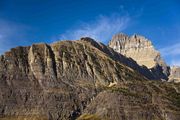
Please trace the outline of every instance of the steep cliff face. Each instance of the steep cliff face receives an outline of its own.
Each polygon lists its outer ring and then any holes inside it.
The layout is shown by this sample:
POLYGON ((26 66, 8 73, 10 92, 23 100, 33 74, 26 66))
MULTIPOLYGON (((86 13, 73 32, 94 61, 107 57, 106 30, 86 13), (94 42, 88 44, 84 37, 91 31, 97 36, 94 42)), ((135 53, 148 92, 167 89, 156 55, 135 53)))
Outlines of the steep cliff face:
POLYGON ((98 94, 99 89, 103 86, 107 86, 113 83, 120 81, 124 81, 128 79, 134 80, 139 79, 145 79, 142 75, 130 68, 110 58, 107 54, 95 47, 95 45, 100 45, 93 40, 88 38, 83 39, 78 41, 63 41, 55 43, 50 45, 44 44, 36 44, 29 47, 21 47, 15 48, 1 56, 0 59, 0 115, 7 117, 18 117, 23 118, 23 116, 31 119, 40 118, 65 120, 70 119, 75 119, 81 113, 88 102, 94 97, 98 94))
POLYGON ((122 54, 135 60, 138 64, 142 66, 143 65, 147 67, 151 70, 156 79, 168 79, 169 72, 169 68, 166 64, 161 57, 159 52, 157 51, 149 40, 142 36, 137 35, 129 36, 126 35, 122 33, 115 35, 109 43, 109 46, 115 50, 116 51, 122 54))
MULTIPOLYGON (((179 118, 179 90, 178 85, 169 83, 167 85, 159 86, 158 87, 157 91, 162 89, 164 92, 157 92, 155 95, 151 89, 156 89, 156 86, 151 87, 149 83, 148 76, 151 76, 151 72, 146 68, 140 66, 134 61, 119 54, 112 49, 100 43, 95 42, 92 38, 82 38, 81 40, 73 41, 62 41, 51 44, 35 44, 29 47, 20 47, 14 48, 0 57, 0 119, 5 120, 68 120, 81 119, 86 114, 96 114, 102 118, 105 117, 109 119, 120 120, 124 118, 118 117, 114 118, 114 116, 108 114, 102 110, 102 114, 99 114, 103 108, 107 109, 115 114, 119 114, 119 116, 130 116, 131 112, 135 112, 135 109, 126 109, 128 104, 130 108, 132 107, 129 101, 133 97, 136 101, 140 101, 142 99, 146 101, 148 106, 156 104, 156 109, 161 110, 162 114, 155 114, 156 110, 152 109, 152 112, 145 115, 151 118, 154 116, 158 118, 171 118, 175 120, 179 118), (174 92, 176 97, 174 99, 167 94, 169 89, 174 92), (109 109, 107 105, 114 106, 116 102, 122 106, 114 107, 118 110, 109 109), (92 111, 95 103, 102 102, 98 108, 92 111), (160 95, 159 102, 148 102, 155 98, 160 95), (134 98, 134 92, 143 94, 141 97, 134 98), (121 108, 130 112, 124 113, 118 112, 121 108), (126 88, 131 84, 135 86, 126 88), (121 87, 127 87, 123 89, 121 93, 121 87), (118 98, 120 98, 125 102, 121 102, 118 98), (145 87, 136 88, 140 85, 145 87), (147 74, 142 74, 145 70, 147 74), (110 103, 110 99, 115 102, 110 103), (146 91, 149 93, 146 97, 146 91), (105 95, 107 98, 103 99, 105 95)), ((143 107, 135 102, 133 105, 138 105, 139 111, 143 111, 143 107)), ((142 115, 137 114, 140 120, 142 115)))

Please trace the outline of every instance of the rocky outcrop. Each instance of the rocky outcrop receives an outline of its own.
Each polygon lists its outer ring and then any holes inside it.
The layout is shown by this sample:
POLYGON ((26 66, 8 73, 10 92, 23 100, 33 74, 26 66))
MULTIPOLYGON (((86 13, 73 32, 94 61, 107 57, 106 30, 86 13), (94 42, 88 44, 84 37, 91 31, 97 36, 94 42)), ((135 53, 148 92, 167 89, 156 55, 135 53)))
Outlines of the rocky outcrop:
POLYGON ((163 79, 167 80, 169 75, 169 68, 161 57, 159 52, 156 50, 155 49, 151 42, 152 41, 150 41, 144 37, 139 35, 128 36, 122 33, 115 35, 109 43, 109 46, 115 50, 116 51, 127 57, 129 57, 135 60, 139 65, 144 66, 145 66, 152 71, 153 76, 154 74, 155 79, 163 79))
POLYGON ((176 83, 180 82, 180 67, 176 66, 175 66, 171 67, 171 69, 169 78, 169 82, 178 82, 176 83))
POLYGON ((108 119, 120 120, 125 118, 123 116, 129 120, 136 120, 136 118, 131 119, 129 116, 132 114, 140 119, 145 117, 164 119, 168 118, 174 120, 179 119, 179 112, 180 108, 179 103, 179 85, 174 83, 160 84, 158 80, 156 85, 152 85, 148 78, 153 77, 151 72, 145 67, 139 66, 135 61, 116 52, 112 49, 102 44, 97 42, 90 38, 82 38, 81 40, 71 41, 60 41, 49 45, 43 43, 34 45, 27 47, 20 47, 14 48, 0 57, 0 119, 5 120, 9 119, 14 120, 75 120, 76 118, 81 119, 86 114, 96 114, 102 118, 104 117, 108 119), (136 110, 143 111, 145 106, 149 107, 150 106, 156 106, 155 108, 151 107, 151 112, 146 111, 142 113, 135 114, 136 110), (171 97, 167 91, 173 91, 174 94, 171 97), (140 103, 145 102, 142 107, 140 103), (160 111, 161 114, 155 114, 160 111), (114 115, 109 114, 107 113, 114 113, 114 115), (156 100, 155 103, 151 101, 156 100), (158 90, 155 93, 154 90, 158 90))

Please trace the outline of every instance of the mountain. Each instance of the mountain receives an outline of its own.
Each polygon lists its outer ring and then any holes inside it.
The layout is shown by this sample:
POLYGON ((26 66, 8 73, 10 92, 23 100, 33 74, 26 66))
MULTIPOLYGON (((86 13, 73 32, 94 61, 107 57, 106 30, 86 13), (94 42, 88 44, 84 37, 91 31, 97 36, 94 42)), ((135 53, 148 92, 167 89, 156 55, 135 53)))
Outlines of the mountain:
MULTIPOLYGON (((156 79, 166 80, 173 81, 172 79, 175 79, 173 78, 174 76, 176 80, 177 79, 177 73, 172 72, 175 71, 169 67, 162 58, 159 51, 156 50, 151 42, 151 41, 144 37, 136 34, 131 36, 126 35, 126 34, 121 33, 113 36, 111 41, 109 42, 108 46, 112 48, 119 53, 127 57, 129 57, 136 61, 140 66, 145 66, 151 71, 155 78, 156 79)), ((179 72, 178 74, 180 74, 180 70, 179 72)), ((179 75, 178 78, 179 79, 180 79, 179 75)), ((177 80, 174 81, 178 82, 177 80)))
POLYGON ((0 119, 3 120, 76 120, 74 119, 83 120, 133 120, 153 120, 155 119, 160 120, 164 119, 171 120, 179 120, 180 116, 180 84, 157 81, 151 81, 150 78, 154 77, 151 71, 146 67, 138 65, 133 59, 125 57, 111 48, 90 38, 85 37, 79 40, 67 41, 60 41, 49 45, 44 43, 34 44, 31 46, 14 48, 0 56, 0 119))
POLYGON ((149 40, 142 36, 134 34, 133 36, 128 36, 122 33, 119 34, 116 35, 115 34, 109 44, 109 46, 113 48, 116 51, 128 57, 130 57, 137 61, 138 64, 140 65, 144 65, 149 68, 151 68, 157 65, 157 64, 161 65, 166 63, 162 60, 162 59, 159 52, 156 50, 155 49, 150 40, 149 40))

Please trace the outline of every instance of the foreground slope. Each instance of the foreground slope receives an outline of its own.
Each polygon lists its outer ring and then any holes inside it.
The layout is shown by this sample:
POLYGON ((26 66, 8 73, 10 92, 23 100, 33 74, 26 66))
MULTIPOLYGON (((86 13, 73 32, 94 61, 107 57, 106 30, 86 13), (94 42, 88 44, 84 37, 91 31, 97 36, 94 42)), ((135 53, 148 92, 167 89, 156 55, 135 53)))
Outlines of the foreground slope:
POLYGON ((138 81, 130 81, 122 82, 116 85, 117 86, 109 87, 105 88, 104 91, 100 92, 91 103, 87 106, 83 112, 83 114, 77 119, 80 120, 134 120, 179 120, 180 118, 180 85, 178 84, 174 84, 164 83, 156 81, 140 81, 136 80, 138 81))
POLYGON ((179 103, 179 84, 161 83, 151 83, 147 78, 152 75, 147 68, 141 67, 134 61, 125 57, 122 55, 117 53, 110 48, 89 38, 82 38, 81 40, 71 41, 62 41, 54 43, 50 45, 44 44, 35 44, 29 47, 17 47, 6 53, 0 57, 0 119, 5 120, 25 120, 23 119, 30 120, 32 119, 37 120, 41 119, 44 120, 58 120, 93 119, 89 117, 95 117, 98 119, 122 120, 121 119, 153 119, 155 118, 160 119, 171 119, 175 120, 180 118, 179 113, 180 108, 179 103), (135 117, 129 117, 133 112, 135 117), (147 112, 148 108, 150 108, 152 112, 147 112), (161 114, 156 114, 157 110, 161 114), (137 114, 136 110, 140 111, 137 114), (171 92, 173 93, 171 97, 171 92))

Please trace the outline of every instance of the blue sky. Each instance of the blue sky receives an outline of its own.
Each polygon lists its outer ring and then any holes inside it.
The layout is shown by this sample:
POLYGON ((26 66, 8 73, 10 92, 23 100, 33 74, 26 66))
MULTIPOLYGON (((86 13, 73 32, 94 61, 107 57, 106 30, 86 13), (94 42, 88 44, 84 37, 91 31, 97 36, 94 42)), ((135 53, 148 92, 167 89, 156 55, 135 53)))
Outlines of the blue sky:
POLYGON ((180 0, 0 0, 0 54, 2 54, 6 51, 13 47, 30 45, 33 43, 43 42, 50 43, 62 39, 78 39, 83 36, 89 36, 97 40, 107 44, 113 35, 120 32, 123 32, 129 35, 136 33, 144 36, 152 41, 156 49, 160 50, 164 59, 171 65, 180 65, 180 0))

